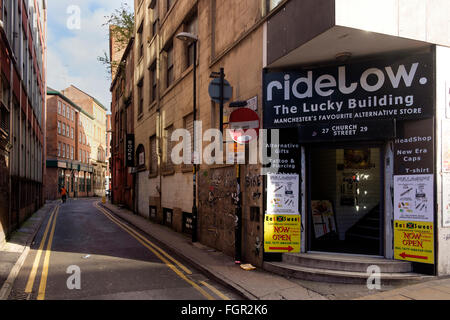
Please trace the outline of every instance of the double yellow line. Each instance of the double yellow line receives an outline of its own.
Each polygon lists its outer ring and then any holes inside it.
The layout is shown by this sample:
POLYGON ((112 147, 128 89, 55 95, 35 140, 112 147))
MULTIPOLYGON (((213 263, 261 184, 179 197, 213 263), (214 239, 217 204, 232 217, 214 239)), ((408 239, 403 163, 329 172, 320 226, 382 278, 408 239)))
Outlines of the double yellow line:
MULTIPOLYGON (((154 254, 182 279, 188 283, 198 291, 206 298, 209 300, 214 300, 216 299, 196 283, 188 278, 186 275, 192 275, 192 272, 186 267, 162 249, 150 241, 145 237, 125 224, 101 207, 95 202, 95 207, 105 215, 109 219, 129 234, 154 254), (184 273, 181 271, 182 269, 184 273)), ((207 287, 216 294, 220 297, 225 300, 230 300, 229 298, 216 289, 210 285, 203 281, 202 280, 201 284, 207 287)))
POLYGON ((49 230, 51 230, 49 238, 45 252, 43 266, 40 281, 39 289, 38 293, 37 300, 45 300, 45 295, 48 273, 49 263, 52 243, 55 230, 57 217, 59 213, 59 203, 53 211, 50 217, 48 222, 42 239, 34 261, 32 269, 29 275, 25 290, 25 293, 32 293, 33 288, 35 280, 39 266, 41 258, 49 230))

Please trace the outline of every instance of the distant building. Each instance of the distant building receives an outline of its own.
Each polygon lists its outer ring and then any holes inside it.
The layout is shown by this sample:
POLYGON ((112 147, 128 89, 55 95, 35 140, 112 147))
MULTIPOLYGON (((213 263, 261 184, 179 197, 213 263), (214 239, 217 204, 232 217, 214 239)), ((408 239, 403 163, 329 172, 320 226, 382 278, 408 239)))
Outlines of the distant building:
MULTIPOLYGON (((126 48, 120 51, 124 54, 118 59, 119 70, 115 75, 110 89, 112 94, 111 115, 112 134, 111 149, 111 157, 110 161, 112 178, 111 185, 112 189, 111 194, 113 203, 123 205, 131 209, 135 209, 135 182, 131 170, 135 168, 134 159, 135 155, 134 138, 134 105, 133 101, 134 67, 134 38, 132 38, 126 48)), ((111 48, 111 56, 117 56, 114 52, 114 48, 111 48)))
POLYGON ((64 185, 68 192, 68 196, 72 198, 77 197, 87 197, 93 195, 92 182, 93 167, 89 163, 89 157, 91 152, 91 148, 84 127, 81 123, 87 124, 93 121, 94 117, 82 109, 72 101, 61 93, 48 87, 47 96, 47 113, 46 164, 47 170, 44 181, 46 199, 52 200, 60 198, 60 190, 64 185))
POLYGON ((111 147, 112 131, 111 114, 107 114, 106 117, 106 155, 107 169, 106 174, 105 189, 109 192, 110 192, 111 186, 111 147))
POLYGON ((46 4, 46 0, 8 1, 0 0, 0 243, 29 216, 43 205, 43 190, 45 134, 46 60, 46 4))
POLYGON ((76 87, 72 85, 61 92, 79 106, 85 112, 92 115, 93 119, 89 120, 81 116, 81 126, 83 126, 87 140, 90 145, 90 152, 87 156, 89 164, 93 167, 92 185, 94 196, 104 196, 106 192, 105 186, 107 166, 106 157, 106 115, 107 109, 97 99, 76 87))

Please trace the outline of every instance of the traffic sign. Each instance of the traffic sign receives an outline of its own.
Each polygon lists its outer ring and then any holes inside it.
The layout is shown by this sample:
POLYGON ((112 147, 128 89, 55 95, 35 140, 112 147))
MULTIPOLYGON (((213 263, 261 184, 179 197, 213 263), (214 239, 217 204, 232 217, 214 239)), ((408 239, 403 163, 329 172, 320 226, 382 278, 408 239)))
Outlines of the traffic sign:
MULTIPOLYGON (((219 78, 215 78, 210 82, 208 90, 209 94, 211 98, 214 102, 218 103, 222 102, 220 101, 221 79, 219 78)), ((230 100, 232 96, 232 88, 230 84, 227 80, 223 79, 224 83, 223 92, 223 102, 226 102, 230 100)))
POLYGON ((248 143, 254 139, 255 139, 259 136, 260 120, 258 114, 254 111, 248 108, 239 108, 231 113, 229 120, 230 133, 234 141, 241 144, 248 143))

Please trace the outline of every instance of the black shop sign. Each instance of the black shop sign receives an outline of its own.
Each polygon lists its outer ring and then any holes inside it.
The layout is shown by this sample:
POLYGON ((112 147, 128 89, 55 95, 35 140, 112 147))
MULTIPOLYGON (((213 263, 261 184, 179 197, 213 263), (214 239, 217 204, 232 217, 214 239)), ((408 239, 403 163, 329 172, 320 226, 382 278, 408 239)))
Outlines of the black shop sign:
POLYGON ((126 167, 134 167, 135 165, 135 161, 134 157, 135 153, 135 138, 134 134, 127 134, 126 137, 126 167))
POLYGON ((264 106, 264 128, 269 129, 295 127, 303 125, 334 122, 338 121, 342 123, 355 123, 368 120, 385 120, 389 119, 404 120, 413 120, 433 117, 433 96, 434 89, 433 60, 431 54, 405 55, 399 58, 388 58, 315 69, 289 72, 265 72, 263 78, 264 106))

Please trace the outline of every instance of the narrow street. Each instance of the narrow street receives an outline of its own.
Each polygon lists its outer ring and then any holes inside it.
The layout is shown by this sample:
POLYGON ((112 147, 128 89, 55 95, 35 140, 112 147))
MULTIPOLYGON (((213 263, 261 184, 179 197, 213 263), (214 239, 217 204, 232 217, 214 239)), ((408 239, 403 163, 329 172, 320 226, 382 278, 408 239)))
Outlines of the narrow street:
POLYGON ((219 300, 238 299, 240 298, 212 281, 178 258, 163 249, 152 239, 123 222, 99 206, 99 199, 70 199, 66 203, 58 205, 42 225, 32 246, 29 254, 19 274, 9 299, 54 300, 105 300, 219 300), (78 269, 80 277, 76 279, 78 269))

